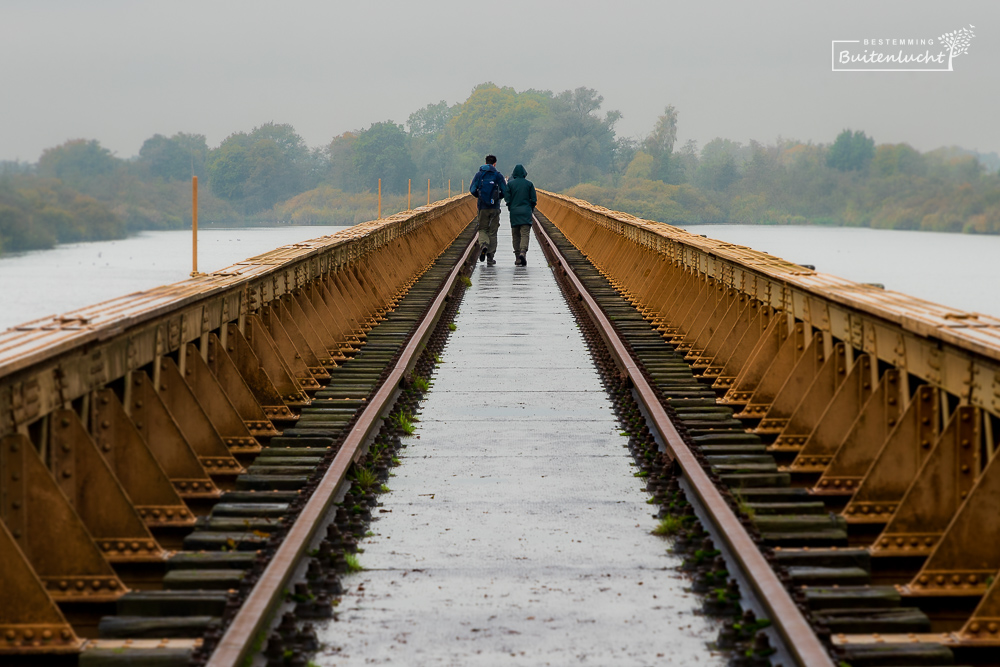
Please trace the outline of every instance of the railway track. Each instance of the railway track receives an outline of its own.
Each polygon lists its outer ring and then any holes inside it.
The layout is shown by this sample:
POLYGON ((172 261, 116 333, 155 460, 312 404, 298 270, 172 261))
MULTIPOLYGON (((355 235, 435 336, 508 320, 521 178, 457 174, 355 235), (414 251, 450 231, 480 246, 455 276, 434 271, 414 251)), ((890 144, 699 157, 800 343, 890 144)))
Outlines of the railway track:
POLYGON ((722 404, 714 375, 692 360, 692 354, 649 316, 643 317, 633 302, 618 289, 544 215, 536 214, 543 248, 578 318, 586 324, 588 341, 630 435, 630 448, 649 483, 648 487, 666 529, 675 535, 675 551, 688 556, 685 563, 694 574, 693 589, 705 593, 707 613, 730 615, 717 646, 735 649, 734 664, 769 664, 777 650, 772 642, 747 627, 774 625, 796 665, 955 665, 957 657, 963 664, 1000 665, 1000 656, 992 647, 956 649, 938 629, 961 623, 972 610, 968 604, 943 604, 904 598, 895 584, 911 580, 919 571, 920 561, 879 562, 870 556, 878 532, 851 531, 843 516, 844 495, 823 495, 810 491, 818 476, 799 474, 789 465, 794 458, 774 446, 777 437, 755 433, 761 418, 747 417, 741 405, 722 404), (748 607, 764 608, 766 615, 740 616, 748 607), (755 599, 741 599, 741 589, 755 599))
MULTIPOLYGON (((404 220, 358 233, 358 245, 299 261, 299 248, 261 262, 248 282, 236 271, 212 277, 220 287, 183 286, 169 293, 186 312, 123 337, 119 328, 89 330, 89 312, 0 339, 0 360, 11 370, 0 391, 0 470, 4 474, 0 582, 12 603, 0 611, 5 664, 129 665, 305 666, 318 644, 310 623, 329 618, 389 470, 461 297, 463 274, 476 230, 451 221, 450 235, 404 220), (396 274, 387 247, 402 253, 419 246, 437 261, 412 260, 396 274), (320 331, 326 309, 339 321, 337 333, 320 331), (336 289, 310 288, 306 274, 331 282, 336 289), (272 276, 271 263, 295 266, 272 276), (196 290, 206 305, 190 309, 196 290), (78 354, 66 340, 83 338, 78 354), (334 266, 363 266, 336 274, 334 266)), ((640 296, 663 298, 687 277, 650 281, 671 251, 655 240, 658 255, 631 255, 642 233, 614 221, 614 243, 588 258, 570 239, 582 228, 555 224, 539 213, 535 231, 570 306, 579 321, 662 524, 709 613, 727 619, 716 643, 739 665, 1000 665, 994 543, 964 539, 978 518, 990 537, 989 507, 997 478, 991 420, 976 389, 960 401, 951 393, 947 354, 931 350, 906 367, 904 334, 898 334, 897 367, 885 362, 873 342, 887 318, 848 329, 850 341, 816 328, 790 292, 758 301, 734 288, 737 269, 722 267, 727 286, 707 279, 666 311, 651 309, 640 296), (941 487, 936 467, 953 465, 958 482, 941 487), (920 382, 922 372, 940 384, 920 382)), ((669 260, 701 270, 715 261, 686 248, 669 260)), ((793 277, 800 267, 754 256, 739 271, 775 265, 793 277)), ((945 344, 962 344, 960 326, 939 333, 945 344)), ((829 307, 819 325, 836 320, 829 307)), ((128 317, 131 301, 114 312, 128 317)), ((457 211, 458 198, 440 210, 457 211)))
MULTIPOLYGON (((285 396, 280 408, 271 408, 252 439, 231 443, 233 462, 218 466, 204 482, 173 482, 177 489, 187 491, 184 504, 169 510, 172 521, 151 522, 149 544, 131 545, 132 550, 158 549, 154 557, 117 562, 106 587, 118 593, 60 603, 65 625, 43 607, 32 612, 15 592, 9 599, 18 620, 34 614, 48 623, 7 625, 4 664, 156 665, 239 664, 266 645, 279 664, 297 664, 310 653, 316 638, 300 620, 330 618, 332 601, 340 590, 339 575, 346 571, 376 504, 376 496, 392 465, 401 432, 429 373, 465 286, 460 278, 476 230, 468 223, 455 240, 392 301, 381 305, 351 343, 339 346, 337 360, 320 364, 297 353, 293 359, 313 366, 298 385, 309 387, 302 394, 285 396), (276 632, 265 642, 273 622, 276 632)), ((133 374, 135 382, 124 403, 133 409, 136 428, 178 428, 165 412, 159 424, 147 412, 160 405, 146 385, 158 385, 161 393, 182 376, 167 358, 160 374, 133 374)), ((102 412, 118 406, 118 392, 105 388, 93 405, 98 429, 129 417, 102 412)), ((245 340, 231 331, 225 356, 215 347, 204 361, 213 366, 218 356, 237 361, 245 340)), ((63 428, 77 428, 87 438, 75 409, 54 413, 63 428)), ((74 470, 91 484, 101 481, 79 456, 74 470)), ((201 366, 190 356, 186 363, 188 383, 201 366)), ((4 450, 23 452, 19 439, 7 438, 4 450)), ((5 596, 18 572, 6 572, 5 596)), ((47 483, 42 469, 29 482, 47 483)), ((156 517, 167 520, 167 508, 158 508, 156 517)), ((99 548, 114 550, 117 546, 96 541, 99 548)), ((118 544, 117 551, 128 551, 130 544, 118 544)), ((305 345, 295 350, 326 349, 305 345)), ((305 322, 294 333, 307 331, 305 322)))

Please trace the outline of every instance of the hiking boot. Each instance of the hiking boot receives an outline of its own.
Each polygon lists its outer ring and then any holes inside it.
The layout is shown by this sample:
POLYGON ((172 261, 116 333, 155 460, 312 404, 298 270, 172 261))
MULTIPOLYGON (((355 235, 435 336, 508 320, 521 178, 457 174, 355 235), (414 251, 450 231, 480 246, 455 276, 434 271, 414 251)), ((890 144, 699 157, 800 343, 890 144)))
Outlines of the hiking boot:
POLYGON ((487 247, 485 244, 481 246, 481 252, 479 257, 479 261, 482 262, 486 260, 487 256, 487 247))
POLYGON ((526 255, 522 254, 519 257, 521 266, 526 266, 527 264, 526 259, 526 255))
POLYGON ((495 266, 496 262, 493 254, 489 254, 488 256, 487 254, 487 261, 486 265, 489 266, 495 266))

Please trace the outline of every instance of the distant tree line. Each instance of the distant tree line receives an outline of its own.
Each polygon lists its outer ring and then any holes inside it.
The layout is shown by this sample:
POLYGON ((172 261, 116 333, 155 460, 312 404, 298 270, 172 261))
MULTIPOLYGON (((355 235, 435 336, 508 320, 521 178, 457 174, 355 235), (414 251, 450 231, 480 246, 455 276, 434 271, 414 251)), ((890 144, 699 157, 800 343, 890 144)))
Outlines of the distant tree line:
POLYGON ((615 129, 621 113, 601 110, 603 99, 595 90, 522 91, 486 83, 477 86, 465 101, 451 105, 442 100, 411 113, 404 125, 388 120, 337 136, 324 146, 310 148, 291 125, 269 123, 230 135, 213 149, 200 134, 156 135, 146 140, 135 158, 121 160, 94 140, 74 140, 44 151, 37 164, 0 162, 0 252, 46 247, 58 242, 119 237, 133 230, 177 228, 190 223, 190 176, 201 178, 200 219, 219 222, 288 221, 299 223, 349 224, 375 216, 377 180, 382 179, 384 212, 406 208, 407 181, 413 182, 414 204, 420 204, 429 178, 438 197, 450 178, 454 192, 473 175, 487 153, 497 154, 505 174, 522 162, 538 187, 570 194, 607 207, 674 224, 709 222, 857 225, 888 228, 1000 233, 1000 157, 953 148, 922 153, 905 144, 880 144, 860 130, 845 130, 829 145, 779 139, 769 144, 716 138, 699 148, 693 140, 678 145, 679 111, 668 105, 646 137, 620 137, 615 129))

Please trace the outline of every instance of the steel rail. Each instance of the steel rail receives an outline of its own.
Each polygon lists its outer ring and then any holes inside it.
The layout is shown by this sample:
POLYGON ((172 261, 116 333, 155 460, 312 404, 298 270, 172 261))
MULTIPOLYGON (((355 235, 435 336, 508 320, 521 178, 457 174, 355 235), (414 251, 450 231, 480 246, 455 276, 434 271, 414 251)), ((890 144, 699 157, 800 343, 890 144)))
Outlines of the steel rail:
POLYGON ((417 357, 439 317, 450 290, 477 240, 474 236, 449 275, 426 315, 402 351, 399 361, 361 414, 355 426, 349 433, 334 459, 273 557, 224 634, 208 662, 206 667, 241 667, 256 637, 265 629, 265 625, 270 619, 270 613, 278 604, 293 572, 313 539, 317 528, 327 514, 339 487, 363 444, 381 417, 381 412, 394 394, 406 370, 417 357))
POLYGON ((692 488, 752 586, 757 597, 769 614, 770 619, 798 663, 810 667, 835 666, 828 651, 812 630, 809 624, 753 540, 679 434, 657 397, 610 322, 568 263, 537 218, 533 215, 540 236, 550 248, 577 292, 619 366, 626 372, 673 458, 678 462, 692 488))

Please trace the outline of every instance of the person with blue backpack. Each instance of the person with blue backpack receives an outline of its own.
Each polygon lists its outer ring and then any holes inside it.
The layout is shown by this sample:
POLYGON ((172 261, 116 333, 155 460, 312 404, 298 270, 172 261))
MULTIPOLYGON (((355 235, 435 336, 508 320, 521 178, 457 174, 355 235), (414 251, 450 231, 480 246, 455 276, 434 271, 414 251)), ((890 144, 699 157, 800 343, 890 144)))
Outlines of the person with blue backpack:
POLYGON ((475 175, 470 185, 470 193, 477 197, 478 221, 478 238, 480 245, 479 262, 486 260, 489 267, 496 264, 494 257, 497 245, 497 234, 500 224, 500 204, 508 195, 506 179, 496 168, 497 158, 493 155, 486 155, 484 164, 475 175))

